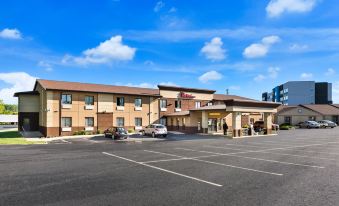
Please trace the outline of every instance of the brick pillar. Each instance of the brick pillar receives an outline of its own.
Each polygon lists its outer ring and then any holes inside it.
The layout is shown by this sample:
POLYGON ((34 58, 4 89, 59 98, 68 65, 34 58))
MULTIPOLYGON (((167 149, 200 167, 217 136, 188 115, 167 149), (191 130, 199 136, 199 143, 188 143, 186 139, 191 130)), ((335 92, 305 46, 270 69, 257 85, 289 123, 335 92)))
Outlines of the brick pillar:
POLYGON ((264 113, 264 128, 266 128, 267 132, 267 134, 272 134, 272 113, 264 113))
POLYGON ((208 113, 206 111, 202 111, 202 120, 201 125, 203 134, 204 133, 208 133, 208 113))

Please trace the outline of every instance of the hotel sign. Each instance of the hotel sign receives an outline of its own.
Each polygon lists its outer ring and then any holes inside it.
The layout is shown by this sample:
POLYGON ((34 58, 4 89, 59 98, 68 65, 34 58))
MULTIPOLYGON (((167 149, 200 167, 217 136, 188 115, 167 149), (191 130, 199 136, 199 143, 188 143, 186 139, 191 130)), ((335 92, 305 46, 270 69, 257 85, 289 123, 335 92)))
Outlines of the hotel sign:
POLYGON ((178 95, 179 98, 190 99, 192 99, 196 97, 191 94, 189 94, 182 92, 181 91, 178 95))

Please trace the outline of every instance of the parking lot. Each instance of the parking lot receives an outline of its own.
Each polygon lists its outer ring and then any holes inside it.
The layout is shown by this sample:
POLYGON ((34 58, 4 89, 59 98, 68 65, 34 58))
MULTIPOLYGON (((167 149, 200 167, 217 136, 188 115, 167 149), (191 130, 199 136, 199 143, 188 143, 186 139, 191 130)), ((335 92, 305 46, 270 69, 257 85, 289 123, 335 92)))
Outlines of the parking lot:
POLYGON ((285 205, 339 205, 339 128, 333 129, 300 129, 288 131, 280 131, 277 136, 256 137, 237 139, 227 139, 215 136, 181 135, 170 135, 169 141, 139 142, 117 142, 99 137, 67 140, 45 145, 17 146, 0 146, 0 205, 285 205))

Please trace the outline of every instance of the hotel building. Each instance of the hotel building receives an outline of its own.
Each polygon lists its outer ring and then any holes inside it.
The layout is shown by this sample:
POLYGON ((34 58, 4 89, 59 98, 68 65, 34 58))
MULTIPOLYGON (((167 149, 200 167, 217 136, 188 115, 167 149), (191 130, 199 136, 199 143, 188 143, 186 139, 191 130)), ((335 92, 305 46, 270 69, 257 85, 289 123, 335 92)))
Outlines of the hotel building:
POLYGON ((187 133, 216 133, 222 131, 222 124, 226 121, 233 136, 241 136, 241 127, 257 120, 264 120, 267 134, 271 134, 272 114, 277 112, 277 107, 281 104, 270 102, 263 102, 243 97, 232 95, 215 94, 215 90, 178 87, 159 85, 157 89, 152 89, 132 87, 94 84, 46 80, 38 79, 35 85, 33 91, 19 92, 13 96, 18 97, 19 114, 18 126, 20 131, 39 131, 46 137, 73 135, 77 131, 85 131, 94 133, 102 131, 112 126, 121 126, 127 129, 139 130, 152 123, 158 123, 166 125, 169 130, 181 131, 187 133))

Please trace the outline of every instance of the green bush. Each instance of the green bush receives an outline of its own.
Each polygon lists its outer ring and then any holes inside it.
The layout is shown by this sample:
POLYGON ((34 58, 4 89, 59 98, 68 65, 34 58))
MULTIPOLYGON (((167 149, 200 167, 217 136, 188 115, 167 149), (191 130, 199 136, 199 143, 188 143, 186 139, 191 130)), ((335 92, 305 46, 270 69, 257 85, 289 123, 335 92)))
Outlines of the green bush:
POLYGON ((284 124, 280 124, 280 127, 289 126, 293 126, 288 123, 282 123, 284 124))
POLYGON ((97 134, 102 134, 103 132, 102 131, 98 129, 96 133, 97 134))
POLYGON ((76 131, 72 134, 75 135, 79 135, 79 131, 76 131))
POLYGON ((293 126, 289 125, 282 125, 281 127, 280 125, 280 130, 289 130, 295 128, 293 126))
POLYGON ((241 128, 250 128, 250 126, 246 124, 241 128))
POLYGON ((134 130, 132 129, 128 129, 128 133, 134 133, 134 130))

